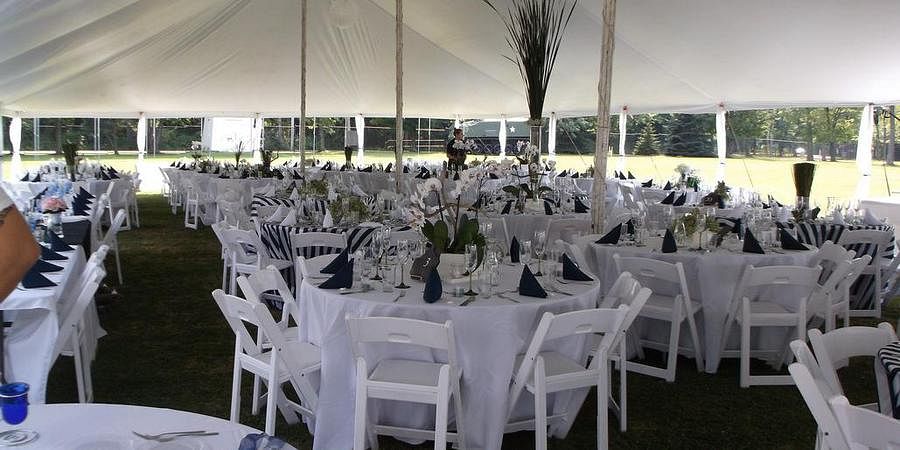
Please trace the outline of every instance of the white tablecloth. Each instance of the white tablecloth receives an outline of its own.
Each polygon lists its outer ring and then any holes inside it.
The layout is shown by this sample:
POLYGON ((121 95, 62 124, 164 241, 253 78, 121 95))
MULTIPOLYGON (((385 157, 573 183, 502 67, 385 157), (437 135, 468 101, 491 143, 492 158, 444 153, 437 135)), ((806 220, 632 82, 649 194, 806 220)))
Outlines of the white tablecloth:
MULTIPOLYGON (((126 450, 162 448, 158 442, 145 440, 134 435, 133 430, 145 434, 158 434, 166 432, 202 430, 219 433, 218 435, 197 437, 184 437, 167 443, 165 448, 178 449, 236 449, 244 435, 262 433, 253 428, 210 416, 168 409, 126 405, 92 404, 52 404, 30 406, 28 418, 21 424, 14 427, 4 423, 0 426, 0 430, 26 429, 40 433, 35 441, 14 448, 58 450, 106 450, 119 449, 126 450)), ((294 449, 289 446, 284 450, 294 449)))
MULTIPOLYGON (((411 318, 440 323, 453 320, 458 355, 463 374, 461 386, 469 448, 500 449, 506 419, 507 395, 517 353, 524 351, 542 314, 547 311, 558 313, 594 307, 600 293, 599 284, 588 285, 568 284, 561 289, 576 295, 568 296, 554 294, 546 300, 509 294, 521 302, 517 304, 500 298, 480 299, 464 307, 457 306, 458 301, 447 294, 435 304, 427 304, 422 299, 423 284, 416 282, 397 303, 391 303, 397 293, 374 293, 341 295, 336 291, 322 290, 309 283, 319 284, 322 280, 308 279, 303 282, 299 293, 301 316, 300 338, 322 347, 322 377, 315 432, 314 448, 324 450, 352 449, 355 369, 345 317, 348 313, 355 317, 384 316, 411 318)), ((433 426, 433 410, 421 405, 393 403, 381 408, 373 408, 382 421, 411 426, 433 426)), ((584 340, 562 340, 556 349, 575 357, 581 356, 586 349, 584 340)), ((505 267, 501 290, 513 289, 518 283, 521 266, 505 267)), ((315 273, 334 256, 323 256, 310 260, 311 273, 315 273)), ((412 357, 432 358, 431 353, 423 351, 412 357)), ((378 356, 400 355, 399 350, 378 356)), ((448 290, 449 281, 444 280, 444 291, 448 290)), ((409 359, 410 350, 401 353, 409 359)), ((557 401, 572 401, 568 396, 557 401)), ((559 430, 562 435, 568 430, 559 430)))
POLYGON ((27 290, 15 289, 0 305, 0 309, 4 310, 4 320, 13 324, 5 339, 5 365, 7 369, 6 377, 8 381, 27 382, 31 387, 31 393, 29 398, 32 403, 44 403, 46 384, 53 357, 53 348, 59 332, 59 321, 58 312, 65 307, 65 301, 74 301, 75 295, 70 294, 74 290, 85 263, 85 257, 82 249, 79 245, 74 251, 60 253, 70 257, 64 261, 49 261, 49 263, 64 267, 62 271, 43 274, 50 280, 57 283, 56 288, 32 289, 27 290))
MULTIPOLYGON (((770 250, 766 255, 748 254, 723 250, 705 253, 681 249, 676 253, 663 254, 657 248, 643 247, 624 247, 595 244, 590 244, 586 250, 586 257, 593 273, 597 274, 604 289, 608 289, 618 276, 612 256, 617 253, 621 256, 634 256, 645 257, 673 263, 682 262, 688 285, 688 290, 692 300, 702 302, 702 320, 698 321, 705 359, 705 370, 710 373, 716 373, 720 358, 720 347, 724 332, 724 324, 730 303, 736 287, 745 267, 752 264, 756 267, 778 265, 806 265, 815 251, 787 251, 778 249, 779 254, 770 250)), ((784 334, 775 332, 780 336, 769 336, 759 338, 765 341, 779 343, 784 334)), ((688 346, 689 334, 684 327, 681 334, 683 345, 688 346)), ((735 342, 736 330, 730 330, 729 336, 735 335, 729 342, 735 342)))

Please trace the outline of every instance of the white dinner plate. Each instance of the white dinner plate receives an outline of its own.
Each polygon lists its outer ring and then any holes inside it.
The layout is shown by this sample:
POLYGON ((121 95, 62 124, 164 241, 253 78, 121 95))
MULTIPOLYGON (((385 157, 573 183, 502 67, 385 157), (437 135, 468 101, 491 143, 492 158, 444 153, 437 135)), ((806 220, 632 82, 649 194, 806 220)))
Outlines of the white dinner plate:
POLYGON ((82 437, 67 445, 69 449, 76 450, 134 450, 135 446, 132 438, 114 434, 103 434, 82 437))
POLYGON ((146 445, 137 446, 135 450, 211 450, 211 447, 205 444, 202 437, 182 437, 175 440, 167 442, 153 442, 149 441, 144 444, 146 445))

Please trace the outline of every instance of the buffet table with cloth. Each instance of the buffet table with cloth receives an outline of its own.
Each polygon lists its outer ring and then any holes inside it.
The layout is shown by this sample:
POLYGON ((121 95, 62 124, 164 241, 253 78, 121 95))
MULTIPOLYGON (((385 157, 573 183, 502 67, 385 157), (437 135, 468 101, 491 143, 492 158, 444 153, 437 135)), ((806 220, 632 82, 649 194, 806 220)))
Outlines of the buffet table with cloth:
MULTIPOLYGON (((222 419, 194 413, 169 409, 127 405, 103 404, 51 404, 30 406, 27 419, 19 426, 0 425, 0 431, 15 429, 33 430, 38 433, 37 439, 20 447, 24 449, 57 449, 61 450, 116 449, 237 449, 242 439, 249 434, 260 434, 259 430, 222 419), (218 434, 207 436, 181 437, 166 443, 142 439, 132 433, 151 434, 189 430, 201 430, 218 434)), ((282 450, 293 450, 292 446, 286 445, 282 450)))
MULTIPOLYGON (((702 314, 696 317, 704 353, 705 371, 715 374, 721 356, 720 351, 721 341, 729 337, 724 335, 724 324, 734 292, 746 266, 806 265, 816 251, 768 250, 767 254, 749 254, 721 249, 707 253, 681 249, 674 253, 662 253, 654 247, 617 246, 602 244, 590 244, 585 252, 591 270, 599 279, 604 289, 608 289, 618 276, 613 259, 614 253, 626 257, 644 257, 673 263, 681 262, 684 268, 689 294, 693 300, 702 303, 702 314)), ((758 337, 767 344, 782 345, 785 334, 779 330, 764 330, 770 335, 758 337)), ((657 330, 645 329, 646 333, 657 335, 657 330)), ((657 336, 667 340, 668 331, 657 336)), ((683 339, 682 345, 686 347, 690 339, 683 339)), ((655 292, 659 289, 651 285, 646 285, 655 292)), ((729 334, 738 335, 734 329, 729 334)), ((681 336, 690 336, 683 331, 681 336)), ((755 344, 753 348, 761 348, 755 344)))
MULTIPOLYGON (((506 423, 507 397, 516 355, 525 351, 535 328, 544 312, 561 313, 595 307, 601 293, 599 284, 566 284, 564 289, 573 295, 552 294, 546 299, 521 296, 514 292, 523 266, 503 266, 502 282, 497 291, 514 291, 503 296, 515 299, 518 303, 496 296, 488 298, 479 297, 467 306, 459 306, 467 297, 452 297, 446 293, 453 281, 444 279, 444 297, 429 305, 423 301, 423 283, 406 281, 412 286, 399 298, 399 289, 387 294, 379 291, 341 295, 340 291, 317 288, 323 279, 307 278, 302 282, 299 299, 301 316, 300 339, 320 346, 322 350, 321 382, 315 432, 314 448, 319 450, 352 449, 355 381, 355 365, 345 316, 362 317, 385 316, 425 320, 439 324, 452 319, 458 358, 462 373, 461 389, 468 449, 500 449, 506 423)), ((369 412, 382 423, 416 427, 433 427, 433 407, 419 404, 392 402, 375 402, 369 412)), ((372 357, 399 357, 432 361, 445 357, 421 348, 392 348, 378 347, 379 353, 369 352, 372 357)), ((583 356, 588 348, 584 338, 554 340, 545 347, 577 359, 583 356)), ((551 409, 565 402, 568 408, 578 408, 583 396, 565 394, 551 398, 551 409)), ((315 274, 334 257, 325 256, 309 260, 310 274, 315 274)), ((520 404, 514 415, 527 414, 531 405, 520 404)), ((554 430, 556 436, 564 436, 569 429, 554 430)))
MULTIPOLYGON (((877 230, 882 231, 890 237, 890 244, 885 248, 879 250, 880 257, 889 260, 894 257, 895 250, 894 227, 890 225, 846 225, 822 223, 803 222, 799 223, 791 222, 786 225, 796 232, 797 237, 800 242, 820 247, 826 240, 836 243, 844 231, 863 230, 877 230)), ((851 309, 872 309, 876 291, 874 275, 863 274, 850 288, 851 302, 851 309)), ((875 250, 866 244, 853 248, 857 258, 867 254, 873 258, 871 264, 878 264, 879 260, 874 253, 875 250)))

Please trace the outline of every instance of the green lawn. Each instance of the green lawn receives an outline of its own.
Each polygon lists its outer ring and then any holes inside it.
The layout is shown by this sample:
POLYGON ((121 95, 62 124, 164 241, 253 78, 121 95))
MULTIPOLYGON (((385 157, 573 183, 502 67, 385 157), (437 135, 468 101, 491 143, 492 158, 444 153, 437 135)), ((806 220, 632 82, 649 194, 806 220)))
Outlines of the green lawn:
MULTIPOLYGON (((783 203, 792 204, 795 197, 792 175, 792 164, 803 160, 796 158, 744 158, 736 157, 727 159, 726 170, 726 181, 729 186, 754 189, 764 195, 773 195, 783 203)), ((630 171, 639 179, 644 181, 651 178, 658 182, 676 178, 675 167, 684 162, 695 169, 703 180, 711 183, 715 180, 718 163, 716 158, 708 158, 627 156, 624 168, 630 171)), ((836 197, 847 200, 855 196, 858 175, 854 161, 817 162, 817 171, 812 191, 813 200, 824 208, 828 197, 836 197)), ((889 197, 888 184, 894 192, 900 192, 900 166, 885 166, 879 161, 874 161, 869 197, 889 197)), ((156 166, 166 166, 183 154, 164 154, 145 158, 146 191, 159 192, 159 175, 156 166)), ((88 159, 100 161, 113 166, 120 170, 134 170, 138 158, 134 155, 103 155, 86 155, 88 159)), ((557 158, 560 169, 585 170, 594 163, 591 155, 559 154, 557 158)), ((394 161, 393 152, 371 150, 366 152, 366 163, 377 163, 386 164, 394 161)), ((26 169, 39 166, 52 156, 23 156, 23 165, 26 169)), ((313 156, 321 160, 344 161, 343 151, 325 151, 313 156)), ((415 159, 442 161, 445 157, 440 153, 421 153, 406 155, 415 159)), ((14 175, 11 160, 7 156, 2 158, 3 179, 12 179, 14 175)), ((618 157, 611 157, 608 164, 608 174, 618 168, 618 157)), ((299 154, 282 154, 276 165, 288 159, 299 159, 299 154)), ((216 160, 234 161, 230 153, 216 154, 216 160)))
MULTIPOLYGON (((101 322, 109 334, 101 340, 93 371, 96 402, 132 404, 173 408, 228 418, 234 338, 209 293, 221 285, 220 247, 209 226, 197 231, 184 229, 181 216, 173 216, 161 196, 139 196, 142 228, 119 234, 125 283, 115 287, 114 265, 106 282, 112 286, 97 297, 101 322)), ((636 374, 629 374, 629 431, 623 434, 611 421, 610 448, 812 448, 816 427, 797 390, 791 386, 739 388, 737 360, 724 360, 717 374, 697 373, 692 361, 681 358, 675 384, 636 374)), ((551 449, 595 449, 595 397, 589 397, 566 441, 550 440, 551 449)), ((853 403, 875 401, 874 378, 870 361, 856 361, 841 373, 845 389, 853 403)), ((48 398, 49 402, 77 402, 71 358, 60 358, 49 375, 48 398)), ((280 420, 276 433, 301 449, 311 448, 311 437, 303 426, 289 426, 280 420)), ((242 423, 262 429, 263 417, 249 415, 250 380, 245 375, 242 423)), ((504 449, 533 449, 533 433, 523 432, 505 437, 504 449)), ((382 437, 382 449, 431 448, 430 442, 414 448, 382 437)), ((894 323, 900 310, 896 301, 885 310, 886 319, 894 323)), ((856 324, 874 325, 874 321, 855 320, 856 324)))

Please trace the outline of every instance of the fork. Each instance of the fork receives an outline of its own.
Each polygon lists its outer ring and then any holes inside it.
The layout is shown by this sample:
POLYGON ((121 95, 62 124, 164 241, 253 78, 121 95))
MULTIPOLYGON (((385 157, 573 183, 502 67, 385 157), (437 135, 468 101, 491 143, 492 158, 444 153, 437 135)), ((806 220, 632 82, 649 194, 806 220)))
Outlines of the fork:
POLYGON ((169 442, 179 437, 192 436, 207 436, 218 435, 218 432, 210 432, 203 430, 199 430, 197 431, 167 432, 154 435, 148 434, 144 434, 133 431, 131 432, 135 435, 146 440, 151 440, 159 442, 169 442))

